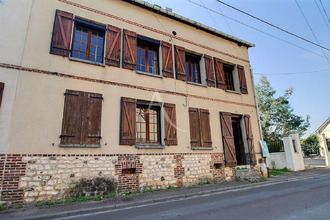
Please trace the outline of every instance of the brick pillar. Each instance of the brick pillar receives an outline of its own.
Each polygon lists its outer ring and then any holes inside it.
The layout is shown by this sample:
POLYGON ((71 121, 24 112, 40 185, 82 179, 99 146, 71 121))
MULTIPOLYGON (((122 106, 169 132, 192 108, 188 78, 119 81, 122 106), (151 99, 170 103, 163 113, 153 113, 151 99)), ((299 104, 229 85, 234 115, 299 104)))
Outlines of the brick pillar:
POLYGON ((1 187, 0 200, 6 202, 10 205, 14 205, 23 203, 24 190, 19 189, 19 185, 20 177, 25 175, 26 163, 22 161, 22 155, 18 154, 11 154, 5 155, 1 155, 0 164, 1 177, 0 178, 1 187))
POLYGON ((224 161, 224 155, 221 153, 213 153, 211 154, 210 169, 212 170, 213 176, 214 181, 221 181, 225 180, 225 176, 224 169, 225 166, 224 161))
POLYGON ((139 188, 139 175, 142 174, 142 164, 140 161, 140 156, 136 155, 124 155, 122 156, 118 156, 118 163, 119 164, 115 165, 116 175, 118 175, 118 179, 119 189, 122 192, 134 192, 138 190, 139 188))
POLYGON ((182 187, 183 185, 183 178, 185 174, 185 171, 183 166, 182 165, 182 159, 184 159, 184 155, 176 154, 178 155, 174 155, 174 160, 176 160, 176 167, 174 169, 174 176, 177 180, 177 185, 178 187, 182 187))

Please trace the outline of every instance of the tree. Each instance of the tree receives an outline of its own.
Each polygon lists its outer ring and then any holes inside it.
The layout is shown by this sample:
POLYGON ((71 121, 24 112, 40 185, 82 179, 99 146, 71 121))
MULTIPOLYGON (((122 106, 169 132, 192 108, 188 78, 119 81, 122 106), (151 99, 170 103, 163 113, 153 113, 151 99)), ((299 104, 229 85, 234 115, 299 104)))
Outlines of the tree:
POLYGON ((305 155, 308 156, 311 154, 315 154, 319 155, 319 153, 320 143, 317 135, 315 134, 313 134, 308 137, 309 138, 303 139, 301 141, 302 145, 302 149, 303 149, 305 155))
POLYGON ((293 113, 293 109, 289 102, 289 99, 293 92, 293 87, 286 90, 283 96, 275 97, 276 90, 272 87, 269 82, 265 76, 261 76, 261 77, 256 87, 257 100, 259 109, 263 137, 265 141, 275 141, 291 133, 297 132, 302 136, 310 125, 309 120, 309 115, 306 116, 306 120, 299 116, 293 113))

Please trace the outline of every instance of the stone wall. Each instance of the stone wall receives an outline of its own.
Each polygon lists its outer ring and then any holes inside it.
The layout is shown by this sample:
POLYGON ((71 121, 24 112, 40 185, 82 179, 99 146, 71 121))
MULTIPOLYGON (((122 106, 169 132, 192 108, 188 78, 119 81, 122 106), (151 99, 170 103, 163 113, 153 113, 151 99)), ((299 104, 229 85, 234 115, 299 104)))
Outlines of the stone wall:
POLYGON ((208 180, 215 181, 234 180, 235 168, 225 168, 222 153, 167 153, 163 154, 142 154, 134 155, 130 154, 106 155, 11 155, 1 155, 0 168, 1 174, 1 194, 0 201, 10 204, 31 203, 42 201, 58 200, 67 198, 74 185, 82 178, 113 177, 118 183, 120 192, 133 192, 139 190, 165 188, 171 185, 178 187, 192 185, 208 180))

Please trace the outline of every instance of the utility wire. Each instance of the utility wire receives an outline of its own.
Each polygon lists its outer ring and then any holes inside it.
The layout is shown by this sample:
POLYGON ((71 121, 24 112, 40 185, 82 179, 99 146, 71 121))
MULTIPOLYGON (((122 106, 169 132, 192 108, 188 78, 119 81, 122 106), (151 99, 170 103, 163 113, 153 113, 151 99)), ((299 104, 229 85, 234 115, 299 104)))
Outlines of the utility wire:
POLYGON ((323 20, 329 31, 330 31, 329 24, 328 23, 330 22, 327 22, 319 6, 316 1, 317 0, 314 0, 314 2, 316 5, 320 14, 321 14, 323 20))
POLYGON ((280 73, 275 73, 277 74, 273 73, 254 73, 252 74, 261 75, 295 75, 304 74, 308 74, 320 72, 330 71, 330 69, 325 69, 323 70, 319 70, 304 72, 296 72, 280 73))
POLYGON ((306 39, 295 34, 277 26, 270 23, 257 17, 252 15, 237 8, 223 2, 219 0, 216 0, 216 1, 229 7, 244 14, 257 20, 268 25, 288 34, 300 39, 314 45, 327 50, 330 51, 330 49, 318 44, 306 39))
POLYGON ((310 50, 309 50, 297 45, 285 40, 275 36, 249 25, 237 20, 227 16, 212 9, 206 7, 191 0, 186 0, 198 6, 206 9, 211 11, 212 12, 227 18, 240 24, 255 30, 259 32, 274 38, 291 45, 306 51, 318 56, 325 58, 327 58, 322 55, 317 53, 316 53, 310 50))
POLYGON ((329 23, 330 23, 330 20, 328 15, 325 9, 321 0, 318 1, 320 2, 322 9, 323 7, 323 10, 327 18, 329 23))
MULTIPOLYGON (((219 24, 218 23, 213 17, 209 10, 206 9, 206 7, 205 7, 203 2, 201 1, 203 0, 200 0, 200 4, 201 3, 211 18, 218 27, 220 29, 221 29, 219 24)), ((236 47, 233 46, 233 47, 237 53, 241 55, 241 56, 245 56, 243 55, 242 55, 240 51, 238 51, 236 47)), ((230 29, 228 22, 226 21, 228 26, 232 33, 231 27, 230 29)), ((227 19, 225 18, 224 18, 225 20, 227 19)))
MULTIPOLYGON (((296 3, 306 22, 314 37, 318 44, 319 44, 319 42, 313 30, 306 17, 300 6, 297 1, 298 0, 295 0, 296 3)), ((321 49, 322 52, 325 57, 327 57, 323 49, 321 49)), ((329 60, 330 59, 326 58, 328 63, 330 64, 329 60)))

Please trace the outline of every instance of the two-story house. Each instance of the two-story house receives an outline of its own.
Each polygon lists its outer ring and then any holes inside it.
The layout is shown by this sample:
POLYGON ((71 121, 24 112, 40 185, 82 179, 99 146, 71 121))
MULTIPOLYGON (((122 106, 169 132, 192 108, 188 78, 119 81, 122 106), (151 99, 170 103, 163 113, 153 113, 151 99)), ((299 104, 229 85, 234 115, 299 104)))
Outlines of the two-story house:
POLYGON ((139 189, 192 185, 207 180, 217 181, 234 179, 236 166, 259 169, 263 161, 259 145, 260 137, 248 49, 254 45, 176 14, 140 0, 123 1, 119 0, 23 0, 17 1, 4 1, 0 6, 1 32, 0 51, 0 172, 0 201, 16 203, 28 203, 47 200, 62 199, 71 185, 82 178, 114 177, 122 191, 135 191, 139 189))

